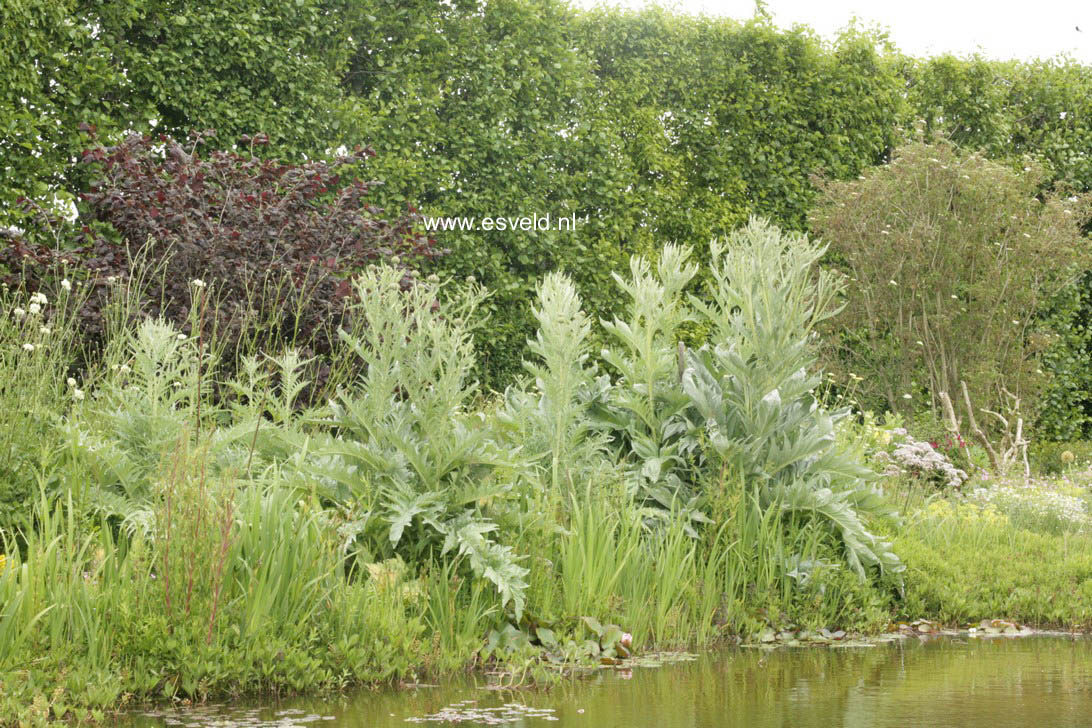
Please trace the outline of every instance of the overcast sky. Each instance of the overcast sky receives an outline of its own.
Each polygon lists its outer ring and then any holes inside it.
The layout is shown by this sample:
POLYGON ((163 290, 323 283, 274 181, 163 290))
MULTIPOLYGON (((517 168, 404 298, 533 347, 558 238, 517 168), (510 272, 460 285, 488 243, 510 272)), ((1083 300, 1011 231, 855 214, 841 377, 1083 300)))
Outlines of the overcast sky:
MULTIPOLYGON (((1064 52, 1085 63, 1092 63, 1092 1, 1076 2, 1061 0, 769 0, 766 4, 777 25, 787 27, 797 23, 807 24, 824 36, 830 36, 856 16, 867 24, 877 24, 887 31, 898 48, 913 55, 931 55, 948 52, 964 55, 979 51, 991 58, 1052 58, 1064 52)), ((661 4, 691 13, 703 13, 744 19, 754 14, 754 0, 667 0, 661 4)), ((606 0, 605 4, 639 8, 647 4, 647 0, 606 0)), ((573 0, 577 5, 587 7, 597 4, 597 0, 573 0)))

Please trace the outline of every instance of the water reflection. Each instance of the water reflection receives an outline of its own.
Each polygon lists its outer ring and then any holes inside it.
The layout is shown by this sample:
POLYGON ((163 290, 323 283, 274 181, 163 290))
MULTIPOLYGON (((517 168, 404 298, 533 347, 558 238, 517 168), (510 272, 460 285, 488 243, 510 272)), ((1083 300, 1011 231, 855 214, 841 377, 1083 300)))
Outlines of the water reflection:
POLYGON ((292 728, 296 726, 351 728, 427 725, 475 725, 700 728, 768 728, 792 725, 796 728, 942 726, 1002 728, 1092 726, 1092 640, 1032 636, 1028 638, 910 641, 872 647, 783 649, 775 652, 735 650, 658 668, 633 668, 631 675, 605 670, 587 679, 565 683, 544 691, 493 691, 483 689, 484 681, 467 680, 416 690, 365 692, 331 701, 299 700, 243 709, 220 706, 128 716, 124 728, 204 728, 292 728))

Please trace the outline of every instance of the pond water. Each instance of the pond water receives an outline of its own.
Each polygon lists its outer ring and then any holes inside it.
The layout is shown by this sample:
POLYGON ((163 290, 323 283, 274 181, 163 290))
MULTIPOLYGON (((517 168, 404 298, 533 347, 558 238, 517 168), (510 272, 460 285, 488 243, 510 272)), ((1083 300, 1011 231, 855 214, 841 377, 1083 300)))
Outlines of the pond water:
POLYGON ((1092 725, 1092 639, 1038 636, 1017 638, 908 640, 871 647, 787 648, 772 651, 737 649, 699 656, 692 660, 628 670, 606 669, 584 679, 568 680, 547 690, 487 690, 484 676, 445 683, 441 686, 366 692, 325 701, 301 699, 247 706, 214 706, 131 715, 119 724, 129 728, 294 728, 404 728, 417 725, 484 725, 588 727, 753 728, 791 726, 795 728, 945 726, 964 728, 1056 728, 1092 725))

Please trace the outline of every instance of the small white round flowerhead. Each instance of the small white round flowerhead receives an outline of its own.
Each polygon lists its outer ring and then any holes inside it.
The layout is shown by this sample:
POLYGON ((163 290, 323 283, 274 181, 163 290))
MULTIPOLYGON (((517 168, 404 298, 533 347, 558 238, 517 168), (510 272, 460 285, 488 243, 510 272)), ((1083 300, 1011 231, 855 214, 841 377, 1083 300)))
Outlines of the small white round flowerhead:
POLYGON ((1015 325, 1019 325, 1020 322, 1018 320, 1014 320, 1011 322, 1015 325))
POLYGON ((84 392, 76 387, 73 391, 73 398, 77 401, 82 401, 84 398, 84 392))
POLYGON ((22 346, 23 350, 27 351, 28 352, 33 352, 35 348, 33 344, 29 343, 24 343, 22 346))
POLYGON ((19 307, 13 308, 13 315, 18 319, 23 319, 26 315, 26 311, 19 307))
POLYGON ((893 286, 897 286, 898 284, 895 280, 891 279, 893 280, 889 280, 889 284, 893 286))
POLYGON ((74 378, 70 377, 69 377, 66 382, 69 387, 75 387, 77 383, 77 382, 74 378))
POLYGON ((177 340, 181 341, 185 341, 188 337, 184 334, 181 333, 177 335, 177 340))
POLYGON ((67 279, 63 279, 61 282, 61 286, 66 292, 70 292, 72 290, 72 286, 71 282, 67 279))
POLYGON ((49 335, 51 332, 51 328, 47 326, 42 326, 39 330, 40 334, 45 335, 49 335))
POLYGON ((912 399, 912 395, 908 393, 906 393, 902 395, 903 399, 910 400, 908 399, 912 399))
POLYGON ((48 300, 44 293, 38 292, 31 296, 30 300, 39 304, 44 305, 48 305, 48 300))
POLYGON ((41 309, 41 304, 34 302, 29 304, 28 308, 30 315, 36 315, 40 313, 41 309))
POLYGON ((954 294, 951 294, 951 298, 955 300, 958 300, 958 295, 954 294))
POLYGON ((918 340, 917 339, 916 344, 920 346, 924 346, 924 344, 922 340, 918 340))
POLYGON ((131 371, 129 366, 122 364, 119 370, 122 374, 127 374, 131 371))
POLYGON ((113 284, 117 281, 117 277, 112 275, 106 278, 106 282, 109 284, 113 284))
POLYGON ((205 283, 202 279, 196 278, 191 281, 191 285, 196 288, 203 288, 207 285, 205 283))
POLYGON ((466 283, 472 284, 476 283, 476 277, 472 275, 468 275, 466 279, 466 283))
POLYGON ((390 261, 392 265, 398 265, 402 262, 400 256, 395 255, 397 256, 392 256, 391 260, 390 261))
POLYGON ((436 274, 430 274, 427 279, 430 282, 434 283, 439 282, 439 276, 436 274))

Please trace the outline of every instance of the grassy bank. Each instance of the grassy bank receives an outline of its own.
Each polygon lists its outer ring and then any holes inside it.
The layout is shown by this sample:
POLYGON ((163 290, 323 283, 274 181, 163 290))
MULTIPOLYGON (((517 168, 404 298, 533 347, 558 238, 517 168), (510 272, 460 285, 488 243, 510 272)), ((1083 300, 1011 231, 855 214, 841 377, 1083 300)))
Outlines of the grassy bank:
POLYGON ((1074 489, 1071 481, 1059 479, 1014 487, 991 485, 989 493, 1007 489, 1017 495, 998 505, 981 502, 981 498, 938 499, 912 514, 894 539, 896 551, 907 565, 905 599, 899 606, 900 612, 911 617, 923 616, 949 624, 966 625, 998 616, 1045 628, 1085 630, 1092 628, 1092 535, 1089 531, 1082 498, 1088 494, 1086 483, 1077 487, 1082 497, 1078 503, 1058 501, 1057 495, 1074 489))
POLYGON ((909 467, 883 480, 876 463, 901 454, 898 428, 827 408, 814 375, 813 328, 829 314, 840 286, 814 266, 823 249, 756 220, 713 251, 702 296, 691 296, 699 271, 684 248, 667 246, 657 262, 635 259, 618 287, 629 303, 626 316, 594 326, 571 282, 557 273, 543 280, 533 312, 540 326, 525 381, 502 393, 482 393, 473 380, 476 309, 488 294, 474 283, 420 279, 386 267, 368 269, 353 281, 355 303, 330 361, 308 361, 294 351, 252 351, 226 362, 201 316, 215 300, 203 281, 193 281, 189 335, 159 320, 130 315, 132 293, 119 284, 102 350, 87 357, 70 315, 81 287, 61 280, 55 292, 7 292, 0 323, 4 448, 4 562, 0 577, 0 713, 5 724, 95 719, 129 703, 313 691, 420 679, 489 664, 508 670, 512 681, 544 679, 651 648, 702 647, 785 628, 878 631, 902 616, 954 621, 1007 616, 1038 623, 1085 624, 1084 523, 1063 517, 1034 520, 1019 499, 943 499, 949 471, 909 467), (607 341, 600 368, 591 363, 592 341, 607 341), (917 489, 913 507, 897 486, 917 489))

